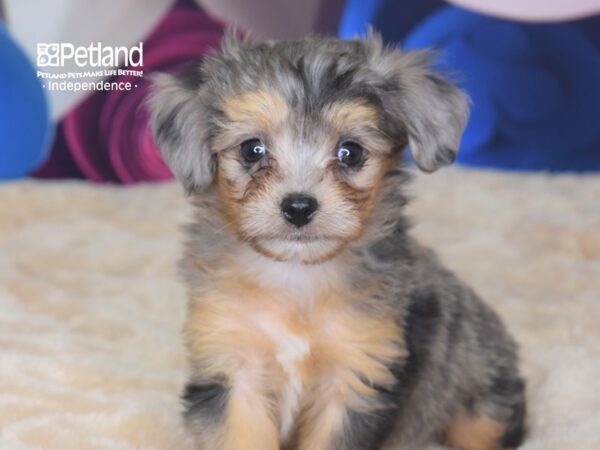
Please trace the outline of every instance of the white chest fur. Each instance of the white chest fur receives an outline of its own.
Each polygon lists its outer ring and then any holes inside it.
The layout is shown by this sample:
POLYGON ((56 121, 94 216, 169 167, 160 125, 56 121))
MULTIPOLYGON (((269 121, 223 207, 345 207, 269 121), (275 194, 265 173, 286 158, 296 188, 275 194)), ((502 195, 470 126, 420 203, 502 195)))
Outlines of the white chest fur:
POLYGON ((302 378, 299 372, 299 366, 310 353, 310 345, 308 340, 299 336, 290 333, 276 322, 263 318, 261 318, 259 325, 263 331, 276 344, 276 360, 285 374, 286 379, 280 389, 279 414, 280 412, 280 432, 282 440, 285 440, 289 435, 293 427, 295 417, 299 407, 299 400, 302 393, 302 378))
POLYGON ((319 300, 341 283, 340 277, 344 272, 339 263, 332 262, 316 265, 306 265, 296 262, 277 262, 251 251, 239 255, 238 261, 243 261, 244 276, 265 289, 269 294, 269 300, 262 304, 259 309, 250 312, 253 330, 258 330, 270 341, 273 354, 269 357, 283 377, 277 375, 277 409, 279 417, 280 440, 284 443, 294 428, 303 396, 307 394, 303 390, 306 379, 306 364, 311 355, 318 353, 318 340, 324 325, 331 325, 330 321, 322 315, 315 317, 317 310, 322 310, 319 300))

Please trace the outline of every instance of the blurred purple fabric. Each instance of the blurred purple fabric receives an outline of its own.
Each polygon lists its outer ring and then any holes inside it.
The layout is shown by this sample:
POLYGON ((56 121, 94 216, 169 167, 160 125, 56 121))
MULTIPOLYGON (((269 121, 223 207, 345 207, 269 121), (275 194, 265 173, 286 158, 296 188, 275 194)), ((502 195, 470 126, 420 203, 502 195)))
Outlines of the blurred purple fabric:
POLYGON ((64 136, 56 141, 49 161, 36 172, 36 176, 49 177, 77 177, 82 175, 93 181, 129 183, 166 180, 173 177, 163 161, 153 141, 149 127, 149 115, 145 105, 150 89, 149 75, 154 72, 164 72, 175 73, 181 70, 188 64, 218 47, 224 32, 224 26, 193 6, 176 5, 144 41, 144 77, 128 76, 115 76, 107 82, 131 82, 134 87, 130 90, 95 91, 65 117, 60 131, 64 136))
POLYGON ((32 177, 43 178, 85 178, 85 176, 74 160, 67 145, 62 126, 58 126, 55 138, 49 159, 40 167, 32 173, 32 177))

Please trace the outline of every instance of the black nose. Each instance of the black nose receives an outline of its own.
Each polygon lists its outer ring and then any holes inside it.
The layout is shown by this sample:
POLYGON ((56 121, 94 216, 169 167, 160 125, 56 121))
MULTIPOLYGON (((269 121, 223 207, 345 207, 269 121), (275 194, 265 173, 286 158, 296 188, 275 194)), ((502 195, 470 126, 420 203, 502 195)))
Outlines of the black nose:
POLYGON ((291 194, 284 198, 281 204, 281 210, 286 220, 297 227, 301 227, 309 223, 314 216, 318 206, 318 202, 312 197, 300 194, 291 194))

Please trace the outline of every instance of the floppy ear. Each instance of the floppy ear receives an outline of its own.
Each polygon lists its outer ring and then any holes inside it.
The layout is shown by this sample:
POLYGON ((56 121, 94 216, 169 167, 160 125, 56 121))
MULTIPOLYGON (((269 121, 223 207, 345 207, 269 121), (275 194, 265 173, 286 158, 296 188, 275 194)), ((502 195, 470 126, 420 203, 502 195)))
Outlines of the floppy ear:
POLYGON ((392 84, 394 91, 385 95, 383 101, 388 103, 390 114, 395 115, 404 122, 412 155, 419 168, 426 172, 432 172, 442 166, 450 164, 454 161, 458 152, 462 135, 469 116, 469 102, 467 96, 453 84, 431 70, 430 52, 403 52, 397 49, 382 49, 379 38, 371 36, 369 44, 376 46, 374 60, 376 67, 392 84))
POLYGON ((159 74, 153 78, 153 89, 149 101, 151 116, 151 125, 155 141, 159 148, 166 162, 177 178, 181 182, 188 193, 201 190, 206 187, 212 182, 214 175, 214 157, 211 153, 208 144, 208 131, 209 117, 203 110, 201 95, 202 77, 198 66, 194 65, 184 73, 179 75, 159 74))

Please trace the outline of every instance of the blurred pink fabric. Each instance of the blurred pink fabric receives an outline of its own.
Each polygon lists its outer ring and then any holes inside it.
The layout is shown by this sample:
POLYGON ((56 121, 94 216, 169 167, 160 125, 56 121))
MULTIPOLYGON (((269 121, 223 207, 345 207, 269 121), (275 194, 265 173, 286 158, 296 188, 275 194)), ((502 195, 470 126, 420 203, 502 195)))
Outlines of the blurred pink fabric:
POLYGON ((219 45, 224 31, 223 25, 194 7, 176 6, 166 16, 144 42, 144 77, 121 76, 105 81, 130 82, 135 86, 131 91, 96 91, 65 116, 63 127, 66 146, 77 166, 86 177, 97 182, 114 182, 129 183, 166 180, 173 177, 163 161, 153 141, 149 126, 149 115, 145 105, 151 86, 149 75, 154 72, 179 72, 190 62, 203 56, 219 45))

